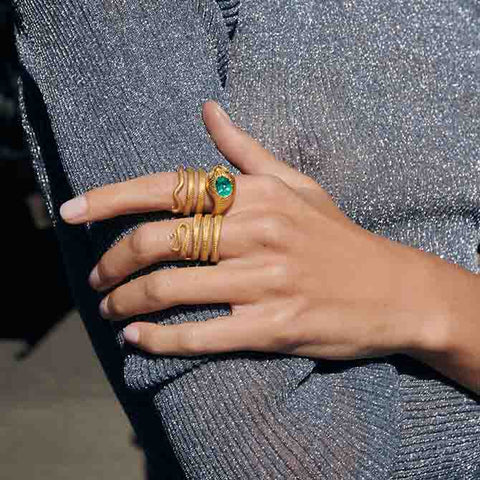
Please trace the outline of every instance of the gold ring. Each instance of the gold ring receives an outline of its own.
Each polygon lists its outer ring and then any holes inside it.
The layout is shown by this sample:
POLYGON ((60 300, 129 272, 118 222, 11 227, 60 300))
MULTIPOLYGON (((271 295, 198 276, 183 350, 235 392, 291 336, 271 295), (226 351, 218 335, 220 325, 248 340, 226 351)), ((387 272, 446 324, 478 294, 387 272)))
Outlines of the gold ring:
POLYGON ((186 259, 187 256, 190 237, 190 224, 187 222, 181 222, 177 227, 175 231, 168 238, 173 238, 173 242, 170 245, 171 250, 175 252, 179 252, 179 257, 186 259), (180 241, 182 230, 186 233, 183 238, 183 242, 180 241))
POLYGON ((202 227, 202 245, 200 259, 202 261, 207 261, 209 254, 209 244, 211 228, 212 222, 211 223, 212 215, 210 214, 206 214, 203 216, 202 227))
POLYGON ((213 215, 222 214, 232 205, 236 190, 236 184, 234 175, 230 173, 226 167, 220 164, 218 164, 210 170, 207 176, 207 181, 206 188, 214 203, 214 207, 212 213, 213 215))
POLYGON ((222 224, 223 222, 223 215, 219 214, 214 216, 213 236, 212 243, 212 247, 210 259, 211 263, 218 263, 219 259, 219 242, 222 224))
POLYGON ((180 213, 183 209, 183 204, 179 196, 178 195, 184 184, 184 171, 183 166, 180 165, 177 170, 178 176, 178 182, 176 187, 173 192, 173 200, 174 200, 172 208, 172 212, 175 213, 180 213))
POLYGON ((178 176, 178 182, 173 192, 173 205, 171 209, 173 213, 183 213, 184 216, 189 216, 192 210, 196 213, 203 213, 205 202, 205 198, 207 193, 206 189, 207 175, 206 171, 201 168, 196 171, 198 175, 195 175, 195 171, 190 167, 186 167, 187 185, 186 199, 184 204, 179 196, 179 194, 185 183, 185 170, 183 166, 179 166, 177 170, 178 176), (195 181, 198 178, 198 193, 196 196, 195 181))
POLYGON ((186 199, 183 211, 183 214, 186 216, 190 215, 192 208, 194 199, 195 191, 195 171, 190 167, 186 167, 187 177, 187 190, 186 199))
POLYGON ((211 263, 218 263, 219 259, 219 245, 221 229, 223 222, 223 215, 212 216, 211 214, 196 214, 193 219, 193 222, 182 221, 169 236, 174 241, 169 245, 172 251, 178 252, 180 258, 187 260, 197 260, 206 261, 210 260, 211 263), (192 245, 192 251, 190 256, 190 242, 192 245), (189 241, 192 237, 192 242, 189 241))
POLYGON ((204 206, 206 193, 206 182, 207 174, 204 169, 201 168, 197 170, 198 176, 198 193, 196 205, 195 209, 195 213, 203 213, 204 206))
POLYGON ((202 213, 198 213, 194 215, 193 228, 193 244, 191 258, 190 256, 189 260, 197 260, 199 257, 201 245, 201 233, 200 229, 202 222, 202 213))

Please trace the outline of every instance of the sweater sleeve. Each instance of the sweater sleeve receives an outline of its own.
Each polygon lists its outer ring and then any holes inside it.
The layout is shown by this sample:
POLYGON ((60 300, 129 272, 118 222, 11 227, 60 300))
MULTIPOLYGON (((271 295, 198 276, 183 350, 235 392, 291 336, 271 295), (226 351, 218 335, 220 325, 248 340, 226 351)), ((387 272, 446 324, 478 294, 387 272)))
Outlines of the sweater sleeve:
MULTIPOLYGON (((161 221, 174 217, 168 212, 131 215, 81 226, 69 226, 59 220, 59 207, 63 202, 94 187, 160 171, 174 171, 179 164, 208 169, 219 162, 238 173, 219 153, 201 122, 202 102, 213 98, 229 111, 228 82, 229 43, 233 29, 232 17, 238 7, 238 0, 122 0, 62 1, 16 0, 16 39, 22 71, 20 86, 22 116, 35 171, 57 232, 75 299, 96 351, 117 394, 126 390, 142 395, 143 403, 126 396, 123 404, 140 430, 148 428, 146 401, 161 419, 162 426, 186 476, 192 479, 287 479, 340 478, 387 479, 397 446, 392 440, 396 423, 394 377, 393 367, 386 364, 364 362, 347 369, 344 364, 319 365, 307 358, 249 352, 193 357, 153 356, 124 343, 120 331, 126 323, 101 320, 97 310, 101 296, 87 287, 87 274, 106 249, 146 221, 161 221), (366 412, 375 393, 375 436, 366 412), (378 443, 384 446, 379 456, 378 443)), ((230 313, 229 305, 177 306, 164 311, 142 316, 141 320, 170 324, 206 319, 230 313)), ((143 445, 150 459, 164 456, 164 445, 153 436, 143 445)), ((162 262, 152 268, 188 267, 190 262, 162 262)), ((159 478, 171 478, 159 472, 159 478)))
MULTIPOLYGON (((22 69, 21 92, 25 124, 35 169, 54 225, 61 231, 75 230, 64 225, 58 214, 61 203, 71 197, 102 185, 161 171, 175 171, 178 165, 209 169, 217 163, 228 163, 218 151, 210 138, 201 118, 202 104, 208 99, 216 99, 227 111, 230 103, 224 87, 228 63, 229 28, 222 16, 223 10, 212 0, 203 1, 77 2, 72 1, 48 2, 24 0, 16 4, 16 39, 22 69)), ((141 389, 175 377, 207 358, 161 357, 143 354, 123 343, 120 331, 126 324, 112 322, 111 326, 125 353, 125 382, 134 389, 141 389)), ((144 222, 174 218, 169 211, 129 216, 86 225, 85 232, 92 257, 90 261, 92 267, 105 251, 144 222)), ((229 314, 228 304, 172 309, 143 317, 142 320, 171 324, 229 314)), ((192 262, 161 262, 152 268, 188 267, 192 262)), ((78 279, 77 265, 71 267, 70 278, 78 279)), ((82 253, 69 248, 66 254, 71 257, 82 253)), ((230 164, 231 171, 239 172, 230 164)), ((137 273, 145 274, 149 268, 137 273)))

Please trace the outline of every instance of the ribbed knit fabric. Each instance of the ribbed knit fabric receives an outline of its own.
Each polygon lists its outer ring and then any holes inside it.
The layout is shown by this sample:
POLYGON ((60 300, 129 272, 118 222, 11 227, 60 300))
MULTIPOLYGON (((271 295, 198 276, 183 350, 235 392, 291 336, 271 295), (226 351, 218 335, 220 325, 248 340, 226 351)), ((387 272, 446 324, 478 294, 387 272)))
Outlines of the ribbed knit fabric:
MULTIPOLYGON (((480 479, 480 399, 424 365, 402 356, 345 362, 246 352, 189 358, 153 356, 124 344, 120 331, 126 322, 105 322, 96 312, 101 296, 87 287, 87 274, 103 252, 143 222, 173 218, 168 212, 126 216, 85 226, 68 226, 59 220, 58 209, 63 201, 97 186, 160 171, 175 171, 178 164, 208 169, 220 162, 234 169, 215 148, 201 120, 201 104, 209 98, 220 102, 235 121, 282 160, 316 179, 355 222, 376 233, 437 255, 479 274, 475 253, 480 240, 480 13, 477 0, 351 0, 347 1, 279 0, 103 0, 16 0, 16 39, 23 72, 19 89, 24 123, 35 169, 61 242, 72 290, 103 367, 141 440, 158 478, 219 479, 480 479)), ((196 321, 230 313, 228 304, 181 306, 137 318, 167 324, 196 321)), ((189 267, 196 262, 163 262, 151 268, 189 267)))

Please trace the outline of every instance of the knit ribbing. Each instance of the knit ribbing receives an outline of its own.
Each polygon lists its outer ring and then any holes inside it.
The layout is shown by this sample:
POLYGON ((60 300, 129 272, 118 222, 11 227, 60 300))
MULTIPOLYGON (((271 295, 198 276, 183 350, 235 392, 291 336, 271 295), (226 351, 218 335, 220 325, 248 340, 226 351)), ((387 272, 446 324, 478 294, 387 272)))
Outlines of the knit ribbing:
MULTIPOLYGON (((60 202, 100 185, 165 170, 174 171, 179 163, 206 169, 220 162, 238 173, 216 149, 201 121, 201 104, 210 97, 222 103, 235 121, 284 161, 318 181, 355 222, 383 236, 432 252, 477 272, 475 251, 480 239, 479 96, 480 92, 478 14, 474 2, 445 0, 328 2, 312 0, 274 2, 211 0, 44 2, 40 0, 17 0, 17 44, 23 69, 22 114, 36 173, 61 241, 73 289, 84 320, 95 338, 94 322, 104 322, 95 311, 100 297, 86 287, 86 275, 73 265, 86 252, 87 272, 108 248, 143 222, 173 218, 168 212, 126 216, 81 227, 64 226, 57 215, 60 202), (83 243, 72 238, 79 229, 86 235, 83 243)), ((124 357, 124 385, 114 379, 116 391, 152 395, 151 406, 158 414, 187 478, 196 479, 430 479, 478 479, 480 443, 480 405, 477 398, 418 363, 401 356, 351 362, 316 361, 306 358, 248 352, 191 358, 150 355, 125 344, 119 332, 126 322, 111 323, 111 336, 93 343, 100 354, 116 341, 124 357)), ((140 319, 167 324, 200 321, 230 313, 228 305, 176 306, 140 319)), ((151 439, 144 444, 151 459, 164 450, 151 439)), ((164 262, 150 268, 189 267, 192 262, 164 262)))

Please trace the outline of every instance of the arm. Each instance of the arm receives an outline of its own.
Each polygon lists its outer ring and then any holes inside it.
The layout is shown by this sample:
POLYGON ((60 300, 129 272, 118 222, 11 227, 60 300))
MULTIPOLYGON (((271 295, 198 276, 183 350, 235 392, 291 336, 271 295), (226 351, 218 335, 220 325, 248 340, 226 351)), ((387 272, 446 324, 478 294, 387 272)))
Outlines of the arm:
POLYGON ((456 264, 443 260, 436 255, 405 247, 405 271, 403 277, 407 280, 417 278, 423 279, 424 285, 419 291, 421 295, 412 296, 419 313, 428 309, 431 314, 423 316, 419 324, 417 314, 411 322, 409 339, 404 343, 408 345, 405 352, 414 358, 423 362, 480 395, 480 277, 456 264))
MULTIPOLYGON (((328 367, 320 376, 314 361, 306 358, 246 354, 194 358, 151 356, 123 345, 119 330, 110 330, 96 311, 100 297, 93 296, 78 268, 83 261, 88 272, 99 257, 112 245, 147 219, 163 219, 169 215, 131 216, 87 225, 87 242, 76 242, 77 227, 65 227, 58 220, 58 206, 70 196, 81 194, 94 187, 158 171, 174 170, 179 163, 206 168, 225 161, 208 137, 200 120, 202 102, 210 97, 226 105, 228 97, 220 81, 217 54, 225 43, 219 8, 213 1, 203 2, 204 12, 194 11, 194 1, 171 1, 157 2, 51 2, 41 5, 33 1, 17 1, 17 40, 24 73, 25 104, 24 117, 37 173, 66 256, 79 307, 86 325, 102 324, 104 339, 92 338, 106 365, 114 371, 117 384, 124 380, 129 388, 142 391, 159 414, 183 469, 193 478, 317 478, 320 471, 329 478, 356 478, 364 472, 381 480, 396 455, 390 439, 395 438, 395 395, 389 395, 388 386, 395 383, 395 368, 382 362, 360 364, 344 371, 344 364, 328 367), (116 335, 125 358, 123 377, 106 346, 116 335), (44 107, 44 115, 38 117, 38 106, 44 107)), ((201 305, 191 307, 181 306, 147 316, 151 322, 174 323, 202 320, 230 312, 225 306, 201 305)), ((145 405, 138 406, 131 396, 126 403, 133 417, 146 428, 145 405)), ((163 447, 153 435, 145 446, 151 457, 162 455, 163 447)), ((182 263, 164 262, 156 268, 174 268, 182 263)))
MULTIPOLYGON (((58 214, 59 204, 70 196, 83 193, 96 186, 116 182, 152 172, 174 169, 181 163, 196 166, 221 163, 223 159, 209 139, 201 120, 201 103, 210 97, 226 105, 228 101, 218 72, 224 70, 227 37, 220 11, 213 2, 203 3, 203 8, 195 12, 193 2, 167 2, 148 6, 130 5, 123 11, 113 5, 89 2, 82 6, 64 2, 62 8, 58 5, 36 6, 37 2, 20 2, 17 6, 17 45, 23 70, 22 78, 25 102, 24 116, 38 180, 43 190, 52 219, 59 232, 63 230, 58 214), (38 151, 42 152, 42 158, 35 159, 38 151)), ((149 359, 133 354, 126 358, 125 381, 133 388, 141 388, 161 382, 205 360, 200 358, 191 360, 165 361, 158 359, 154 368, 149 367, 149 359)), ((146 220, 167 218, 166 214, 126 216, 117 221, 89 224, 86 230, 94 261, 111 246, 146 220)), ((200 321, 213 312, 227 314, 227 306, 200 307, 189 314, 200 321)), ((162 320, 166 323, 178 323, 186 320, 186 311, 174 310, 161 318, 151 317, 152 322, 162 320)))

